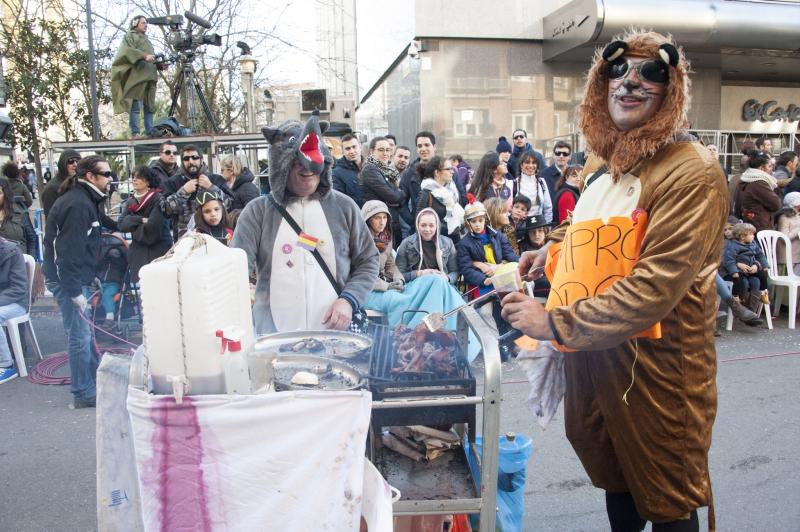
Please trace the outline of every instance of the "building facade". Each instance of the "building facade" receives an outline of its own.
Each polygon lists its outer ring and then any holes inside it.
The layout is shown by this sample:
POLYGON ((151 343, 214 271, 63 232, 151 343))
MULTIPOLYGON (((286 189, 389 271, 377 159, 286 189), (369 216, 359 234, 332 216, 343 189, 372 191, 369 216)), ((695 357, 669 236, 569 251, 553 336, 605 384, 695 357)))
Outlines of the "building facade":
POLYGON ((436 134, 440 151, 476 161, 489 149, 494 149, 500 135, 510 139, 513 129, 524 128, 533 144, 548 153, 556 139, 567 139, 584 148, 575 124, 584 86, 584 77, 595 49, 611 40, 612 36, 635 24, 674 35, 693 63, 691 127, 702 139, 719 144, 722 152, 732 159, 743 142, 766 133, 772 137, 776 150, 796 146, 800 103, 800 3, 775 1, 625 0, 590 0, 526 2, 511 0, 488 2, 462 0, 456 12, 447 2, 416 1, 415 6, 415 38, 360 101, 355 126, 369 137, 391 131, 401 143, 412 145, 415 131, 430 130, 436 134))

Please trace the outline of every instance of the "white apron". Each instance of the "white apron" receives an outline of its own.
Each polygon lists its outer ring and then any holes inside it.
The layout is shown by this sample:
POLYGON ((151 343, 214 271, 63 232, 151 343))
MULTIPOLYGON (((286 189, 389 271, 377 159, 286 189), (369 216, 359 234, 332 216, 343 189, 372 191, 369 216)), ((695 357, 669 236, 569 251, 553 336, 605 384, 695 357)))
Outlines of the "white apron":
MULTIPOLYGON (((282 220, 277 233, 272 254, 272 269, 270 277, 270 309, 277 332, 300 330, 321 330, 325 328, 322 323, 325 312, 337 300, 338 295, 310 251, 306 250, 298 244, 298 236, 286 221, 282 220)), ((336 277, 336 252, 331 232, 320 202, 316 200, 302 200, 289 204, 286 209, 305 233, 319 240, 317 247, 334 277, 336 277)))

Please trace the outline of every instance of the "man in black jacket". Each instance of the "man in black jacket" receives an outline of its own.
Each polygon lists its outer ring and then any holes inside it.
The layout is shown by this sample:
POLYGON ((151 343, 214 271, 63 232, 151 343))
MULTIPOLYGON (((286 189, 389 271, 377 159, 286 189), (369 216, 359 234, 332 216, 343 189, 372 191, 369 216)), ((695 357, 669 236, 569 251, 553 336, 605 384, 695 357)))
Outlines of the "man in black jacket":
POLYGON ((94 348, 93 333, 89 323, 89 300, 92 296, 90 288, 94 283, 100 247, 101 225, 116 231, 118 224, 106 216, 103 205, 112 175, 108 162, 100 156, 91 156, 81 159, 75 175, 65 182, 66 191, 56 200, 46 224, 44 272, 49 288, 57 300, 68 339, 68 352, 74 408, 95 407, 96 373, 99 360, 98 354, 94 348))
POLYGON ((27 310, 28 300, 28 279, 24 260, 18 246, 13 242, 0 238, 0 385, 18 376, 18 370, 14 367, 12 355, 8 345, 4 326, 7 320, 25 314, 27 310))
POLYGON ((165 185, 160 207, 165 216, 170 217, 172 223, 173 237, 175 241, 186 233, 188 224, 195 211, 199 206, 195 200, 196 195, 199 190, 204 190, 212 193, 222 200, 226 210, 230 211, 233 199, 233 195, 222 176, 211 173, 205 163, 197 147, 193 145, 186 145, 181 148, 181 158, 182 164, 179 172, 170 178, 165 185))
POLYGON ((556 186, 558 181, 568 167, 571 157, 572 152, 570 144, 564 141, 556 141, 553 153, 553 165, 540 170, 539 177, 544 179, 548 187, 554 211, 557 211, 556 197, 557 193, 556 186))
POLYGON ((175 144, 170 141, 166 141, 160 145, 159 159, 154 161, 149 165, 153 173, 158 179, 157 188, 163 189, 168 179, 178 173, 180 168, 176 161, 179 153, 175 144))
POLYGON ((80 154, 76 150, 70 149, 66 149, 60 155, 57 166, 58 170, 56 176, 48 182, 43 191, 40 200, 45 216, 48 216, 51 209, 59 196, 59 190, 62 183, 67 179, 75 175, 77 164, 81 158, 80 154))
POLYGON ((364 164, 364 159, 362 155, 362 148, 357 136, 349 134, 342 137, 341 144, 344 156, 336 160, 332 173, 332 187, 336 190, 351 197, 360 208, 363 204, 362 192, 358 180, 358 176, 364 164))

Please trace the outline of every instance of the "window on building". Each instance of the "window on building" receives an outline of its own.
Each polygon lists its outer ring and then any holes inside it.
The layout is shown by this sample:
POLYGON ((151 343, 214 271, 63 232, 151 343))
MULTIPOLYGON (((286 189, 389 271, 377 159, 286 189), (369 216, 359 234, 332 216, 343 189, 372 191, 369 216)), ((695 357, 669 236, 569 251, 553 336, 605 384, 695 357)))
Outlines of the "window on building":
POLYGON ((529 135, 532 135, 535 130, 535 111, 516 111, 512 113, 512 130, 521 129, 527 131, 529 135))
POLYGON ((482 136, 488 119, 489 113, 487 109, 458 109, 453 111, 453 126, 454 136, 459 137, 467 137, 482 136))

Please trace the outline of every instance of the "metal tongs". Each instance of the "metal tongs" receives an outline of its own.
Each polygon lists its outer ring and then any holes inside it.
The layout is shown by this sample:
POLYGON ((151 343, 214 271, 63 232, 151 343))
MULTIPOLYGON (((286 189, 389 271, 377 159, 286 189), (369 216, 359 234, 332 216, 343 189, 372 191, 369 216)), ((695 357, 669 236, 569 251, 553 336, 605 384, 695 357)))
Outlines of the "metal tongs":
MULTIPOLYGON (((430 332, 434 332, 444 327, 446 323, 447 318, 457 313, 461 310, 479 303, 482 303, 494 296, 498 292, 494 289, 478 297, 469 302, 443 314, 438 312, 429 313, 422 321, 430 332)), ((544 267, 538 267, 528 272, 522 279, 531 281, 539 277, 537 274, 543 271, 544 267)))
POLYGON ((496 290, 492 290, 485 294, 476 298, 469 302, 445 313, 433 312, 424 317, 422 321, 430 332, 434 332, 444 327, 448 318, 463 309, 487 300, 496 294, 496 290))

